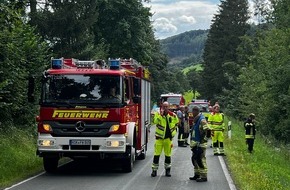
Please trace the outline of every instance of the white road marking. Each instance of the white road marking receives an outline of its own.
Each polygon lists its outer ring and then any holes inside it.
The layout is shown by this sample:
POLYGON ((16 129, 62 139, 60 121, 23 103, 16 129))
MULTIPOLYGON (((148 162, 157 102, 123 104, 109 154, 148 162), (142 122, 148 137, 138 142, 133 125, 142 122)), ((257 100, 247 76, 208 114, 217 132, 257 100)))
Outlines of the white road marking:
POLYGON ((228 182, 229 186, 231 190, 236 190, 236 187, 230 175, 225 163, 223 158, 222 156, 218 156, 222 169, 225 175, 226 179, 228 182))
POLYGON ((40 176, 46 173, 44 172, 41 173, 36 175, 25 180, 13 185, 10 187, 3 189, 5 190, 9 190, 15 187, 27 182, 40 176))
MULTIPOLYGON (((5 190, 9 190, 15 187, 27 182, 36 178, 46 173, 45 171, 43 172, 41 172, 41 173, 29 178, 18 183, 13 185, 10 187, 3 189, 5 190)), ((72 161, 68 161, 68 162, 60 164, 58 167, 60 167, 64 165, 69 163, 70 162, 72 161)))

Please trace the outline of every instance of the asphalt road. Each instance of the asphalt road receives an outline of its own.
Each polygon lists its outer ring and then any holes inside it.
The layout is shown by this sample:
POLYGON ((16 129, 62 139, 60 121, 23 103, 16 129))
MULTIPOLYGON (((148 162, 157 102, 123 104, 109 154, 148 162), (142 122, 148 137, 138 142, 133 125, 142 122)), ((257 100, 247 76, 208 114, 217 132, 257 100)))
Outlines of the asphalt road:
POLYGON ((160 161, 160 165, 157 176, 153 178, 150 176, 151 172, 151 167, 153 156, 154 134, 154 127, 152 127, 148 147, 147 155, 145 160, 135 160, 133 172, 129 173, 123 173, 117 162, 98 162, 85 159, 77 162, 73 161, 60 167, 59 168, 56 174, 43 173, 7 188, 4 190, 176 190, 197 190, 201 189, 208 190, 234 190, 235 188, 228 173, 224 168, 223 159, 221 156, 213 156, 212 149, 208 147, 207 152, 208 178, 208 182, 199 182, 189 180, 189 177, 193 175, 193 167, 191 163, 191 152, 189 148, 177 147, 177 141, 175 136, 172 158, 172 167, 171 171, 172 177, 165 177, 164 164, 164 157, 162 154, 160 161))

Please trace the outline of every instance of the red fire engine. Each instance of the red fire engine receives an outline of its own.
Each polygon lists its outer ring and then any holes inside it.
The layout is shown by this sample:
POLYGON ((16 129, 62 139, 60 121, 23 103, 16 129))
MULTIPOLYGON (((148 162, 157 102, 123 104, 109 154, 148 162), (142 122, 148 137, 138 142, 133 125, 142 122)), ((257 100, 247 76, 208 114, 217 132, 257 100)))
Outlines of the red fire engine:
POLYGON ((179 94, 169 93, 167 94, 161 94, 160 99, 160 104, 165 101, 169 102, 170 106, 169 108, 171 111, 175 111, 177 110, 179 106, 184 105, 185 105, 185 100, 182 94, 179 94))
POLYGON ((38 124, 37 154, 43 158, 44 169, 48 172, 53 172, 57 170, 59 159, 63 157, 69 157, 73 159, 80 157, 92 157, 96 159, 121 159, 122 169, 126 172, 132 171, 135 158, 144 159, 146 155, 147 143, 147 129, 150 124, 150 75, 149 71, 133 59, 109 59, 108 66, 103 60, 93 61, 82 61, 75 59, 62 59, 51 59, 51 68, 44 72, 42 80, 42 91, 40 101, 40 115, 36 117, 38 124))

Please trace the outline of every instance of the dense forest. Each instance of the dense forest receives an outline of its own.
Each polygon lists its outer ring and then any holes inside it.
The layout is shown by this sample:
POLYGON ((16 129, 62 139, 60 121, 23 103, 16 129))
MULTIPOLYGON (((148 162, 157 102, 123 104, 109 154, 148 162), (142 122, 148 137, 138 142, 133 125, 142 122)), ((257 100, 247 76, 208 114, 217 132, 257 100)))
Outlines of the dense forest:
POLYGON ((290 103, 290 67, 289 63, 290 57, 290 0, 270 0, 271 4, 261 0, 255 0, 255 13, 259 23, 254 27, 249 24, 249 9, 247 0, 235 0, 233 1, 221 1, 219 11, 213 18, 208 37, 205 46, 203 57, 203 64, 204 70, 200 73, 202 82, 198 84, 197 88, 203 96, 209 99, 214 99, 220 102, 228 114, 240 119, 245 117, 252 112, 257 115, 258 129, 264 135, 272 136, 277 139, 284 142, 289 143, 290 135, 290 115, 289 111, 290 103))
POLYGON ((204 48, 208 33, 208 30, 191 30, 193 31, 189 31, 161 40, 160 41, 161 49, 162 53, 166 54, 168 58, 169 61, 167 67, 170 70, 179 70, 183 68, 189 67, 198 63, 202 61, 202 56, 204 48))
POLYGON ((169 58, 184 57, 189 57, 193 54, 197 55, 201 55, 203 51, 206 39, 207 39, 208 30, 191 30, 193 31, 188 31, 181 34, 177 35, 164 39, 160 41, 161 45, 161 51, 165 53, 169 58))
MULTIPOLYGON (((289 116, 290 98, 290 45, 290 0, 254 0, 256 17, 259 22, 254 24, 250 22, 249 4, 247 0, 222 0, 217 12, 214 16, 209 30, 191 31, 182 36, 174 36, 161 41, 155 39, 150 9, 143 6, 146 1, 136 0, 129 1, 85 0, 47 0, 43 1, 31 0, 2 0, 0 4, 0 21, 1 25, 0 40, 0 119, 0 131, 5 130, 5 126, 29 126, 34 127, 34 118, 37 112, 37 105, 27 103, 27 85, 29 76, 40 76, 44 69, 49 66, 50 57, 72 57, 80 59, 107 59, 111 57, 134 58, 150 69, 152 78, 152 101, 156 100, 161 93, 172 92, 185 92, 191 90, 196 90, 205 98, 220 102, 225 113, 240 119, 245 117, 252 112, 256 113, 259 131, 265 135, 273 136, 282 142, 289 143, 290 135, 290 120, 289 116), (169 60, 177 57, 186 57, 179 65, 173 68, 168 65, 169 60), (203 70, 191 70, 185 74, 180 70, 198 63, 202 64, 203 70)), ((34 97, 39 97, 39 88, 34 97)))

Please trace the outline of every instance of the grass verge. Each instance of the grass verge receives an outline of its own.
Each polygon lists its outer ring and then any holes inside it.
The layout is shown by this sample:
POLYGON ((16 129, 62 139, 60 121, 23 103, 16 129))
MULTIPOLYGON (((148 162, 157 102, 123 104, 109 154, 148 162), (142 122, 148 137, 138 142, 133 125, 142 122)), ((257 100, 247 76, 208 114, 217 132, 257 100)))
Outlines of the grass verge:
POLYGON ((42 165, 42 160, 36 154, 36 139, 35 134, 25 130, 14 128, 8 129, 10 130, 1 131, 0 136, 0 189, 11 185, 19 181, 36 174, 43 170, 42 165))
POLYGON ((225 142, 225 146, 227 155, 225 158, 234 181, 236 185, 237 189, 244 190, 283 190, 290 189, 290 153, 289 149, 290 148, 278 143, 273 143, 274 141, 267 138, 259 134, 259 128, 257 128, 257 135, 255 141, 254 147, 254 151, 252 154, 247 152, 247 146, 245 142, 245 137, 243 123, 235 120, 231 119, 232 123, 232 132, 231 138, 226 138, 225 142))

